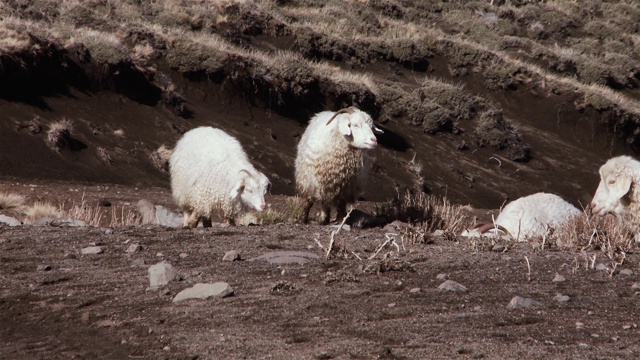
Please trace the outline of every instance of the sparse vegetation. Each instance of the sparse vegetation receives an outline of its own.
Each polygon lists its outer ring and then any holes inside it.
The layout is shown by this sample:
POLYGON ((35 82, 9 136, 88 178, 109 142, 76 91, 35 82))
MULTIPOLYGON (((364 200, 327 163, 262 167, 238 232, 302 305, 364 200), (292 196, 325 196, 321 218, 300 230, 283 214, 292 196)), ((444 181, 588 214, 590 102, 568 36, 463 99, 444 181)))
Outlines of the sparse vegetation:
POLYGON ((25 206, 26 198, 22 195, 16 193, 12 193, 4 191, 0 192, 0 211, 12 211, 21 212, 25 206))
POLYGON ((51 123, 47 132, 46 143, 50 148, 59 152, 70 146, 71 134, 73 130, 73 122, 67 119, 62 119, 62 120, 51 123))
POLYGON ((46 218, 59 218, 62 214, 59 207, 55 206, 48 202, 42 202, 38 201, 28 206, 24 209, 24 213, 26 216, 26 222, 33 222, 39 219, 46 218))

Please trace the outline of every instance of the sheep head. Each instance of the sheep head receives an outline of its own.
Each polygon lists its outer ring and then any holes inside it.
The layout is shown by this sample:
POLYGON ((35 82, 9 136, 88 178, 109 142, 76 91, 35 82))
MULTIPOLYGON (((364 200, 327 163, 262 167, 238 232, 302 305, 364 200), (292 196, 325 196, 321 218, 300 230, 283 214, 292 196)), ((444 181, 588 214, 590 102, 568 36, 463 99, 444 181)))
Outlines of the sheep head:
POLYGON ((354 107, 349 107, 338 111, 329 119, 326 125, 328 125, 335 119, 337 119, 337 127, 340 133, 347 138, 351 147, 362 149, 374 149, 377 145, 377 140, 375 133, 382 133, 384 132, 375 126, 371 117, 366 113, 354 107))
POLYGON ((630 192, 633 181, 631 174, 632 169, 629 167, 635 165, 630 162, 637 162, 629 157, 624 156, 611 159, 601 167, 599 171, 601 180, 595 194, 591 204, 591 209, 594 215, 603 215, 610 213, 619 215, 625 213, 630 201, 629 197, 627 196, 630 192))
POLYGON ((270 191, 271 183, 265 175, 259 172, 255 175, 244 169, 239 172, 240 177, 229 195, 231 199, 240 199, 245 206, 252 208, 259 212, 264 210, 265 206, 265 201, 264 197, 266 193, 270 191))

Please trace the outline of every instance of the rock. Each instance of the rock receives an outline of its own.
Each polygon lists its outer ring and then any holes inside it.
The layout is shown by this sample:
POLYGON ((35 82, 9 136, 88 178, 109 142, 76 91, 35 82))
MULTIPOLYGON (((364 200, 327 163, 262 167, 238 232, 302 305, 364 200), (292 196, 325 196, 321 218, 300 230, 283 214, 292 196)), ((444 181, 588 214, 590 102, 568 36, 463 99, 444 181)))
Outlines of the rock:
POLYGON ((598 271, 607 271, 608 269, 608 268, 605 264, 599 263, 601 264, 596 265, 595 269, 598 271))
POLYGON ((142 258, 137 258, 139 259, 134 259, 132 262, 132 266, 145 266, 145 260, 142 258))
POLYGON ((575 323, 576 329, 582 329, 584 327, 584 323, 580 322, 577 322, 575 323))
POLYGON ((632 290, 640 290, 640 283, 636 283, 638 282, 634 283, 631 287, 632 290))
POLYGON ((441 284, 438 288, 438 290, 445 291, 457 292, 464 293, 468 292, 468 289, 464 286, 454 281, 450 280, 447 280, 441 284))
POLYGON ((138 211, 142 218, 142 224, 156 224, 156 213, 154 204, 147 200, 143 199, 138 201, 137 206, 138 211))
POLYGON ((416 288, 412 288, 409 292, 412 294, 417 294, 421 292, 421 288, 417 287, 416 288))
POLYGON ((42 272, 50 271, 52 269, 50 265, 38 265, 36 270, 42 272))
POLYGON ((255 213, 251 212, 248 212, 239 217, 236 221, 237 225, 249 226, 252 225, 259 225, 259 221, 255 213))
POLYGON ((635 273, 630 269, 622 269, 624 270, 620 270, 619 274, 622 275, 631 276, 635 273))
POLYGON ((155 213, 156 223, 161 226, 169 227, 174 228, 181 228, 183 225, 183 216, 180 215, 160 205, 155 205, 155 213))
POLYGON ((155 288, 160 287, 166 285, 170 282, 179 280, 180 278, 175 268, 171 264, 166 261, 163 261, 149 267, 148 271, 149 275, 149 279, 151 288, 155 288))
POLYGON ((505 246, 501 244, 496 244, 492 247, 492 251, 495 252, 504 252, 505 248, 505 246))
MULTIPOLYGON (((351 231, 351 226, 347 224, 343 224, 345 225, 342 225, 342 231, 351 231)), ((334 231, 339 229, 340 228, 340 224, 336 224, 338 225, 332 225, 331 228, 336 229, 332 231, 334 231)))
MULTIPOLYGON (((352 209, 348 219, 346 220, 345 224, 353 228, 365 228, 380 227, 385 225, 389 221, 386 216, 375 216, 364 212, 357 209, 352 209)), ((342 218, 337 220, 342 221, 342 218)))
POLYGON ((179 257, 184 259, 184 258, 188 257, 188 254, 186 253, 181 253, 180 252, 179 257))
POLYGON ((552 280, 552 282, 556 283, 560 282, 564 282, 566 279, 565 277, 561 275, 556 273, 555 277, 552 280))
POLYGON ((437 280, 445 280, 449 278, 449 275, 444 273, 440 273, 442 274, 438 274, 436 277, 437 280))
POLYGON ((440 230, 435 230, 432 234, 432 236, 437 237, 445 236, 443 235, 445 234, 444 230, 438 229, 440 230))
POLYGON ((90 246, 92 247, 88 247, 81 249, 81 254, 86 255, 100 254, 104 252, 100 246, 90 246))
POLYGON ((219 297, 223 298, 234 294, 234 291, 228 283, 222 282, 219 282, 211 284, 196 283, 193 287, 185 289, 180 292, 174 297, 173 302, 175 303, 186 300, 191 299, 200 299, 204 300, 213 297, 219 297))
POLYGON ((130 244, 126 251, 126 253, 133 253, 142 251, 143 248, 142 247, 140 244, 130 244))
POLYGON ((68 253, 64 255, 64 259, 76 259, 77 257, 78 256, 74 253, 68 253))
POLYGON ((314 253, 309 252, 297 251, 277 251, 264 254, 258 257, 247 260, 250 261, 265 261, 271 264, 304 264, 310 261, 319 259, 319 256, 314 253))
POLYGON ((553 298, 555 301, 562 302, 568 302, 572 299, 569 296, 560 294, 559 293, 553 298))
POLYGON ((523 309, 542 306, 542 303, 536 301, 530 298, 525 298, 518 296, 514 296, 507 306, 507 308, 512 309, 523 309))
POLYGON ((107 235, 112 235, 114 232, 114 230, 110 228, 108 228, 104 230, 104 234, 107 235))
POLYGON ((241 260, 241 257, 239 253, 235 250, 229 250, 231 251, 227 251, 223 257, 222 261, 237 261, 241 260))
POLYGON ((22 225, 22 222, 12 217, 0 214, 0 224, 5 224, 9 226, 17 226, 22 225))

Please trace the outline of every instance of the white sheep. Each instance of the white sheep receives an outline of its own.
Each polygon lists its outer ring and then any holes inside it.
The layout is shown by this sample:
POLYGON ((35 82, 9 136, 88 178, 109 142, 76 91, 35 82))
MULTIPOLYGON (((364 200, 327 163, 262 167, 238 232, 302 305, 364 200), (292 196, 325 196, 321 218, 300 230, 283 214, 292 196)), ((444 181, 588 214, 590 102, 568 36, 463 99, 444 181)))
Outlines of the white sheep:
POLYGON ((246 208, 252 208, 261 212, 265 207, 264 195, 269 191, 270 183, 267 177, 255 169, 248 159, 240 143, 233 137, 221 130, 210 127, 200 127, 189 131, 177 142, 170 159, 171 188, 174 200, 184 211, 184 227, 195 228, 201 218, 205 227, 211 227, 211 216, 214 210, 221 210, 224 217, 231 226, 235 224, 235 216, 246 208))
POLYGON ((350 107, 336 112, 326 111, 316 114, 310 121, 298 145, 295 167, 296 186, 298 194, 305 199, 303 222, 308 223, 309 212, 315 201, 319 201, 322 207, 321 224, 327 224, 330 219, 330 210, 332 205, 337 208, 337 220, 345 216, 347 203, 355 202, 364 190, 367 178, 369 163, 367 152, 377 146, 377 140, 374 132, 383 133, 373 123, 372 118, 366 113, 354 107, 350 107))
POLYGON ((609 159, 599 170, 601 180, 591 203, 591 209, 594 215, 605 215, 609 213, 622 216, 628 215, 632 215, 636 216, 640 215, 640 162, 629 156, 620 156, 609 159))
POLYGON ((556 229, 567 223, 573 217, 579 216, 583 213, 577 208, 556 195, 547 193, 538 193, 522 197, 506 205, 502 210, 495 221, 495 223, 482 225, 472 230, 465 231, 462 235, 467 236, 478 236, 483 234, 496 235, 510 235, 515 241, 525 241, 530 238, 537 237, 542 237, 548 234, 551 229, 556 229))

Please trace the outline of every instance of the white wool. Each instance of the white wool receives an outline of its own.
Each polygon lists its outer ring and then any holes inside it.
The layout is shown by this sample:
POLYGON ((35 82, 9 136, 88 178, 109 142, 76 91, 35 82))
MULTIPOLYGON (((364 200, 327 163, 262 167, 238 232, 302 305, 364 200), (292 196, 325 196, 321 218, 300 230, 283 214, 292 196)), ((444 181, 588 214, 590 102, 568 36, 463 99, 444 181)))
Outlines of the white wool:
POLYGON ((250 163, 240 143, 234 138, 221 130, 210 127, 200 127, 187 132, 178 142, 171 156, 170 167, 172 193, 175 201, 185 211, 185 227, 189 216, 195 217, 197 225, 197 218, 210 218, 214 210, 221 210, 224 216, 228 221, 233 222, 233 218, 246 207, 253 207, 260 211, 264 203, 264 194, 269 184, 269 180, 250 163), (232 190, 242 184, 246 184, 243 195, 231 198, 232 190), (258 192, 252 197, 248 196, 247 189, 258 192))

